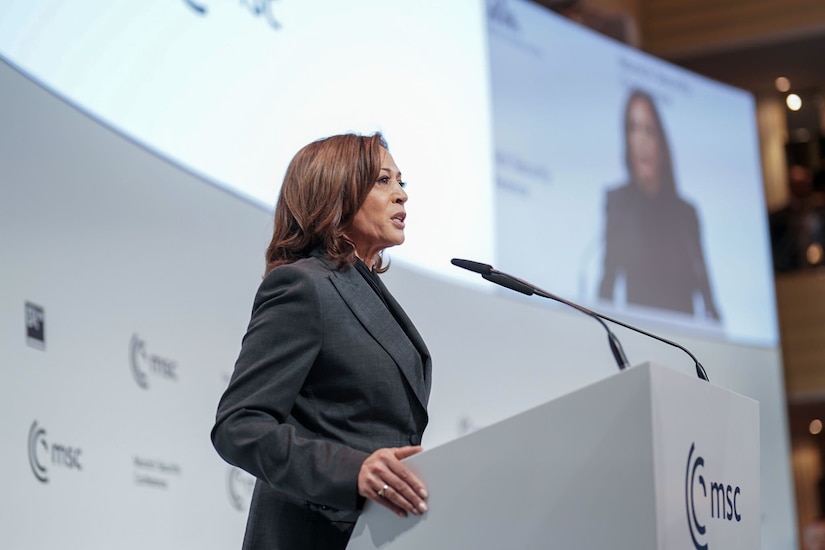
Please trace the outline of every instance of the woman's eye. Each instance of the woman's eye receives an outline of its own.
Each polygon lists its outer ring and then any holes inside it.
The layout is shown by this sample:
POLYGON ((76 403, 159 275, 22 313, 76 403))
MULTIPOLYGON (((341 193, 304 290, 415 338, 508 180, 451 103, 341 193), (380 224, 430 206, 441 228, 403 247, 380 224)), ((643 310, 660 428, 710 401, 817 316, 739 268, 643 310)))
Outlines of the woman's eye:
MULTIPOLYGON (((382 183, 380 184, 388 185, 391 181, 391 177, 389 176, 381 176, 377 181, 377 183, 382 183)), ((398 181, 399 186, 403 188, 407 185, 406 182, 402 181, 398 181)))

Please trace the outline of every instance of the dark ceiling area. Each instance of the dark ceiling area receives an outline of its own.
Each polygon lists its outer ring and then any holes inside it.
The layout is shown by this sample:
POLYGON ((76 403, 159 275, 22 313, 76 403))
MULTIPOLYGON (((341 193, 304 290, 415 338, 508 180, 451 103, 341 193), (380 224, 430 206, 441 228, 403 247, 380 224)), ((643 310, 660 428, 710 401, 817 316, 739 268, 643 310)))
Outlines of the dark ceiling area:
MULTIPOLYGON (((825 28, 818 28, 753 41, 749 43, 728 46, 698 46, 690 53, 668 56, 667 60, 694 72, 748 91, 755 94, 776 93, 774 82, 777 77, 786 76, 791 82, 791 91, 825 91, 825 28)), ((612 12, 595 7, 586 0, 533 0, 560 14, 616 39, 626 41, 622 35, 621 12, 612 12)))
POLYGON ((825 90, 825 30, 819 33, 793 37, 735 49, 671 58, 670 61, 698 73, 757 94, 776 92, 773 81, 780 76, 785 76, 790 80, 793 91, 825 90))

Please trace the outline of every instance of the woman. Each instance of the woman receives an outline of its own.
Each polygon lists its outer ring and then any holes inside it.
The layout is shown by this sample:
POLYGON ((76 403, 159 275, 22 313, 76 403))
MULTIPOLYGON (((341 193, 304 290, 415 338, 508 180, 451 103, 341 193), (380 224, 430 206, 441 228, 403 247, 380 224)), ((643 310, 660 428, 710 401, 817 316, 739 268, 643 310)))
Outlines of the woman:
POLYGON ((612 300, 618 280, 623 279, 625 296, 628 303, 702 316, 718 320, 719 315, 711 293, 701 242, 699 222, 695 208, 677 194, 669 145, 658 113, 650 94, 637 90, 632 92, 627 102, 624 116, 625 160, 630 181, 607 192, 605 247, 602 278, 599 290, 600 297, 612 300))
POLYGON ((344 549, 366 498, 375 501, 401 516, 426 512, 427 488, 400 460, 419 452, 421 437, 428 420, 426 405, 429 397, 431 361, 427 348, 412 323, 376 274, 385 271, 381 251, 404 241, 406 191, 401 175, 380 133, 365 137, 350 134, 330 137, 307 145, 296 154, 287 170, 275 212, 273 237, 267 251, 266 275, 255 297, 251 318, 230 383, 219 404, 211 441, 224 459, 256 476, 243 549, 344 549))

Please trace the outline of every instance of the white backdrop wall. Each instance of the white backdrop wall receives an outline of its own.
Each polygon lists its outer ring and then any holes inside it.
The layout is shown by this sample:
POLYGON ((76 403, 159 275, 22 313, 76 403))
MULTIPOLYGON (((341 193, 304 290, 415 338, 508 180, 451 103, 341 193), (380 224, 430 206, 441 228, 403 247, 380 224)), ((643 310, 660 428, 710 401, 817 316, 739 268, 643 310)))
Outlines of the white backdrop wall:
POLYGON ((10 444, 0 483, 6 496, 0 500, 0 546, 10 549, 81 548, 237 548, 245 515, 234 510, 226 486, 230 469, 214 453, 208 438, 217 400, 227 381, 249 313, 249 299, 260 279, 263 247, 267 241, 269 215, 144 150, 57 99, 4 64, 0 68, 0 170, 2 174, 0 249, 3 282, 0 299, 2 366, 0 433, 10 444), (42 307, 44 346, 29 346, 22 318, 26 301, 42 307))

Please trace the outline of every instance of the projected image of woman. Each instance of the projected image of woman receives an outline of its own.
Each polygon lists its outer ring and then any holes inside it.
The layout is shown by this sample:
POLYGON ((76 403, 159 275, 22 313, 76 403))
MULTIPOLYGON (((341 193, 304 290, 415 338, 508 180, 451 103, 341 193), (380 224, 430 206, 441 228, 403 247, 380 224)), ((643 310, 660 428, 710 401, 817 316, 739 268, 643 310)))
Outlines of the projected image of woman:
POLYGON ((652 97, 646 92, 634 90, 626 103, 624 121, 625 157, 629 180, 622 185, 609 190, 606 199, 605 250, 599 296, 612 301, 622 291, 627 303, 691 314, 718 320, 719 314, 712 296, 701 241, 700 227, 696 209, 678 195, 668 141, 659 115, 652 97))
POLYGON ((429 418, 426 409, 430 388, 431 359, 420 334, 377 275, 385 270, 381 251, 404 242, 406 192, 401 175, 380 133, 364 137, 350 134, 321 139, 300 149, 288 167, 275 211, 273 237, 266 253, 266 274, 255 298, 250 321, 231 380, 219 403, 211 440, 223 459, 257 477, 247 524, 243 549, 344 549, 366 498, 374 501, 402 517, 427 512, 425 485, 400 460, 421 451, 420 440, 429 418))

